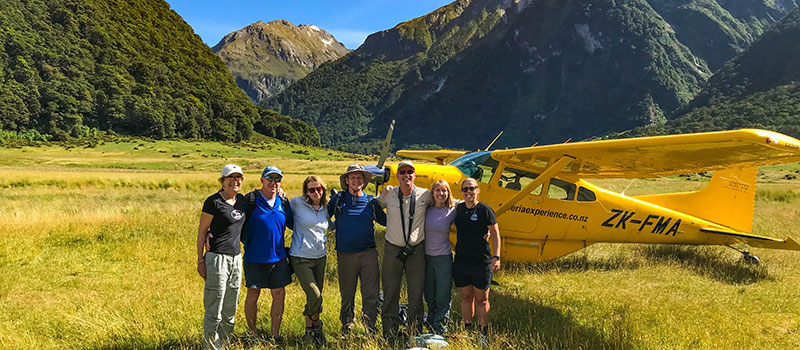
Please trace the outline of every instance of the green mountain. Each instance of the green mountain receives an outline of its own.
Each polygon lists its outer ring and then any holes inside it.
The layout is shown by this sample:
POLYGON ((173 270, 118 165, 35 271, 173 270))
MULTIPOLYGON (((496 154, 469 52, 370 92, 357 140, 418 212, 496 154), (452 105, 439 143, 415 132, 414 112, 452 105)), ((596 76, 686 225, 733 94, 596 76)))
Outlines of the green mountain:
POLYGON ((330 34, 313 25, 304 25, 296 26, 287 20, 277 20, 267 23, 260 21, 227 35, 216 45, 212 49, 225 63, 235 78, 237 83, 255 103, 275 95, 325 62, 341 57, 350 52, 330 34))
POLYGON ((254 129, 288 141, 313 144, 319 142, 316 130, 306 124, 253 106, 245 94, 238 88, 223 62, 210 50, 184 21, 163 0, 3 0, 0 6, 0 129, 11 131, 35 130, 52 135, 57 139, 83 136, 91 128, 159 138, 200 138, 235 141, 248 138, 254 129))
POLYGON ((770 28, 744 52, 729 62, 709 80, 707 85, 688 106, 678 111, 679 116, 663 125, 639 128, 622 134, 621 136, 629 136, 721 130, 752 127, 769 129, 788 134, 795 137, 800 137, 800 8, 797 8, 770 28))
POLYGON ((402 147, 412 144, 433 144, 466 148, 483 147, 501 130, 506 131, 498 142, 500 146, 520 146, 586 138, 643 125, 664 123, 666 113, 688 103, 711 76, 711 69, 734 56, 794 2, 778 5, 774 1, 646 0, 613 1, 609 0, 530 0, 526 1, 458 0, 427 15, 370 36, 361 47, 342 59, 326 64, 263 105, 318 127, 324 145, 360 145, 365 141, 379 138, 392 118, 397 120, 396 141, 402 147))

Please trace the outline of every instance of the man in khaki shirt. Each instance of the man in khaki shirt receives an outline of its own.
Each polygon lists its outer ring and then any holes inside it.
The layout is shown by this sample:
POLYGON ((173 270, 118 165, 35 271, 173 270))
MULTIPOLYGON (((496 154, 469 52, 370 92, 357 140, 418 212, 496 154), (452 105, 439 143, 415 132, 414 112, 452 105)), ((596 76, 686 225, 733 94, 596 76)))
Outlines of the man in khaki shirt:
POLYGON ((387 219, 382 276, 384 299, 383 309, 381 314, 384 338, 390 341, 398 340, 397 336, 400 322, 399 315, 399 304, 402 279, 404 271, 406 276, 408 299, 408 322, 411 332, 421 331, 422 324, 425 265, 425 257, 422 245, 424 238, 424 225, 426 209, 433 203, 433 197, 429 190, 414 186, 415 170, 413 163, 409 161, 401 161, 398 166, 397 176, 400 186, 384 191, 377 199, 381 207, 386 209, 387 219), (412 201, 414 205, 413 218, 411 214, 411 207, 412 201))

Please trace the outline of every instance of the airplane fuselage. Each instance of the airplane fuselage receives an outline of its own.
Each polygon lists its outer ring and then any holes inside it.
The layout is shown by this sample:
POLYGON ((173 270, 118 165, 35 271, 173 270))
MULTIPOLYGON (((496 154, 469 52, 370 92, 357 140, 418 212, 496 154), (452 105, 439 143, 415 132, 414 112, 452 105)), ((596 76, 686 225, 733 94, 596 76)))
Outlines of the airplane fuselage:
MULTIPOLYGON (((554 177, 546 180, 515 203, 498 214, 498 222, 502 239, 502 252, 505 259, 536 262, 553 260, 598 242, 715 245, 735 244, 734 238, 721 235, 709 235, 701 232, 699 228, 715 228, 721 230, 730 229, 684 213, 598 187, 580 179, 567 179, 554 177)), ((504 201, 518 194, 524 182, 536 178, 524 169, 512 168, 508 171, 501 165, 495 169, 481 173, 479 178, 480 200, 496 210, 502 207, 504 201)), ((429 189, 435 180, 444 179, 450 183, 453 197, 461 200, 460 183, 468 177, 457 166, 418 164, 416 168, 416 186, 429 189)), ((389 166, 391 178, 387 184, 396 186, 396 166, 389 166)), ((455 228, 451 234, 451 242, 456 242, 455 228)))

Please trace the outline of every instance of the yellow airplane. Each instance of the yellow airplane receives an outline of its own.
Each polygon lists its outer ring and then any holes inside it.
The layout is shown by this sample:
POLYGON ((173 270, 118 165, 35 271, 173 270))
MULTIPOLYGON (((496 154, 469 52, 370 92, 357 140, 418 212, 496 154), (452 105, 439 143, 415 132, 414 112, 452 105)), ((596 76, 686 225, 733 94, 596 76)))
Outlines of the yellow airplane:
MULTIPOLYGON (((800 161, 800 140, 781 134, 764 130, 742 129, 742 130, 581 142, 480 152, 407 150, 397 151, 398 156, 433 161, 438 164, 416 164, 416 186, 427 188, 437 179, 445 179, 454 187, 453 195, 460 198, 460 183, 469 176, 478 179, 482 200, 496 211, 501 234, 503 257, 511 260, 537 262, 553 260, 596 243, 642 243, 732 246, 739 243, 761 248, 800 250, 800 244, 787 235, 783 240, 752 234, 752 219, 758 166, 800 161), (713 177, 706 187, 696 192, 628 196, 595 186, 584 180, 595 178, 648 178, 713 170, 713 177)), ((384 167, 385 153, 378 165, 369 167, 378 177, 376 185, 397 185, 396 165, 384 167)), ((758 258, 740 250, 747 262, 758 263, 758 258)), ((385 145, 391 137, 391 127, 385 145)), ((454 232, 450 240, 455 242, 454 232)))

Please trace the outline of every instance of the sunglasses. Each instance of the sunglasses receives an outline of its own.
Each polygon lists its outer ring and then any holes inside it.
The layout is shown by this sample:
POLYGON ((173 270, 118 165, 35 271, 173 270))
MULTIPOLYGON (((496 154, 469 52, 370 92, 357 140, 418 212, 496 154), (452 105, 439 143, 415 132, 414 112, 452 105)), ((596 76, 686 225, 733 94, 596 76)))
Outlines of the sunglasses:
POLYGON ((410 169, 406 170, 398 170, 397 174, 398 173, 400 175, 404 175, 409 174, 407 175, 412 175, 414 174, 414 170, 413 169, 410 169))
POLYGON ((319 193, 323 192, 324 188, 322 187, 310 187, 306 189, 306 192, 310 194, 310 193, 321 192, 319 193))
POLYGON ((468 187, 463 187, 462 186, 461 191, 465 193, 468 192, 474 191, 479 188, 477 186, 473 187, 467 186, 468 187))
POLYGON ((282 179, 281 177, 266 177, 265 179, 268 181, 274 182, 276 183, 280 183, 282 179))
POLYGON ((236 180, 240 181, 243 180, 243 176, 241 175, 230 175, 226 177, 227 179, 236 180))

